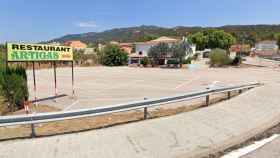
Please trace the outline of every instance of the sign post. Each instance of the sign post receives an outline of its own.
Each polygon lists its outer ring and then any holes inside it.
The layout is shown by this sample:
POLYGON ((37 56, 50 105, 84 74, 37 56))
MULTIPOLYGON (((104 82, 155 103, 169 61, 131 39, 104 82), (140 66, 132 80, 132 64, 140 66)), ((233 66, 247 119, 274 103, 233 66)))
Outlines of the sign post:
POLYGON ((36 108, 37 106, 37 100, 38 102, 37 93, 36 77, 35 70, 35 62, 41 62, 46 61, 48 62, 53 61, 54 71, 55 96, 59 95, 58 94, 57 88, 56 67, 56 61, 68 61, 72 63, 72 95, 74 96, 75 92, 74 91, 74 72, 73 67, 74 69, 73 62, 73 51, 71 47, 63 46, 46 45, 40 44, 34 44, 14 43, 7 43, 7 65, 9 61, 10 62, 32 62, 34 91, 35 101, 36 108))
POLYGON ((74 62, 73 60, 71 64, 72 70, 72 97, 74 98, 75 97, 75 93, 74 80, 74 62))
POLYGON ((57 96, 57 83, 56 70, 56 63, 54 60, 53 64, 54 68, 54 77, 55 91, 55 96, 57 96))
POLYGON ((33 60, 32 64, 33 74, 33 80, 34 92, 34 96, 35 98, 34 99, 36 108, 37 108, 37 104, 38 106, 37 101, 37 90, 36 81, 35 68, 35 63, 33 60))

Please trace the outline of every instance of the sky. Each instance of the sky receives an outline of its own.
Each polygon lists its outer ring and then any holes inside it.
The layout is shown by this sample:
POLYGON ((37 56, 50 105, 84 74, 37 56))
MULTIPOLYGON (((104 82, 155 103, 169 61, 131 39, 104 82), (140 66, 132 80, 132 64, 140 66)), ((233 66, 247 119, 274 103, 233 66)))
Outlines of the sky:
POLYGON ((211 26, 257 24, 280 24, 280 15, 279 11, 280 5, 280 0, 1 0, 0 6, 0 43, 8 42, 36 42, 53 39, 68 34, 72 34, 88 32, 98 32, 114 28, 127 27, 143 25, 153 25, 165 27, 184 26, 211 26))

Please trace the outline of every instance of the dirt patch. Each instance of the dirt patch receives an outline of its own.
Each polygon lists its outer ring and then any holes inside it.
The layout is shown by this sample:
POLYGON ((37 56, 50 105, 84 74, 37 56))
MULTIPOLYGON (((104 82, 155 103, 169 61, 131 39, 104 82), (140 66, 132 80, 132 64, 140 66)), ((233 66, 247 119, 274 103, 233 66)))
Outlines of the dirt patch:
MULTIPOLYGON (((136 111, 117 113, 100 116, 85 118, 69 120, 38 124, 35 125, 36 135, 38 137, 57 135, 78 132, 109 127, 117 125, 125 124, 127 123, 140 121, 144 119, 144 115, 143 110, 134 110, 136 111)), ((148 115, 148 119, 153 119, 155 118, 168 116, 191 111, 200 108, 205 107, 205 101, 201 100, 200 102, 186 106, 178 106, 175 108, 161 108, 159 107, 155 109, 149 111, 148 115)), ((0 141, 23 138, 30 138, 31 132, 31 125, 21 125, 23 126, 0 127, 0 141)), ((227 94, 223 94, 225 95, 221 95, 214 97, 210 97, 210 105, 212 105, 223 100, 227 99, 227 94)), ((58 111, 59 109, 47 106, 43 106, 39 108, 40 112, 45 112, 58 111)), ((24 114, 23 109, 12 114, 24 114)), ((238 95, 238 91, 234 93, 232 93, 232 97, 238 95)))
POLYGON ((7 104, 7 103, 2 95, 1 97, 0 95, 0 116, 3 115, 7 114, 9 111, 7 104))
POLYGON ((247 68, 258 67, 260 66, 246 64, 242 63, 238 66, 236 67, 241 68, 247 68))

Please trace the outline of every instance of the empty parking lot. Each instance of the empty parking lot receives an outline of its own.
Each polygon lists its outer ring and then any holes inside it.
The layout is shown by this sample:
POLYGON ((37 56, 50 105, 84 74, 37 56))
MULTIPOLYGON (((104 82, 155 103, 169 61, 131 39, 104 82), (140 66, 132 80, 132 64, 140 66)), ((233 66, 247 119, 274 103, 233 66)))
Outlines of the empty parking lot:
MULTIPOLYGON (((67 94, 68 96, 53 100, 52 99, 40 102, 40 104, 45 104, 54 106, 66 110, 97 107, 132 101, 141 100, 145 98, 154 98, 168 96, 205 88, 213 83, 218 86, 230 85, 234 85, 257 81, 268 83, 277 82, 280 76, 279 73, 279 69, 250 67, 246 68, 211 68, 201 67, 194 70, 182 69, 139 68, 120 67, 75 67, 75 86, 76 96, 74 99, 70 97, 71 95, 71 68, 57 68, 57 74, 58 94, 67 94)), ((45 98, 55 95, 53 69, 42 69, 40 70, 36 70, 37 94, 39 99, 45 98)), ((34 99, 32 71, 28 71, 29 83, 30 99, 34 99)))

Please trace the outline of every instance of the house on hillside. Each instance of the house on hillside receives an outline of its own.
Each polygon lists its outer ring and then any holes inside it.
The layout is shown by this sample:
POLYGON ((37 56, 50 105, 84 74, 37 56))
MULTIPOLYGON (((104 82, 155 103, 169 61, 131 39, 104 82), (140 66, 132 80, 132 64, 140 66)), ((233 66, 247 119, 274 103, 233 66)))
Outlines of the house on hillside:
POLYGON ((181 40, 176 39, 163 36, 164 37, 157 38, 157 39, 146 42, 136 42, 135 45, 135 53, 139 55, 146 56, 148 55, 148 52, 151 47, 156 45, 160 43, 166 43, 170 45, 174 44, 179 42, 181 40))
POLYGON ((120 43, 119 45, 121 49, 128 53, 128 54, 132 54, 133 48, 133 43, 120 43))
POLYGON ((80 41, 76 40, 77 41, 68 41, 64 43, 66 46, 69 46, 73 48, 74 49, 79 50, 83 50, 87 48, 87 44, 84 43, 80 41))
MULTIPOLYGON (((130 54, 129 57, 129 64, 140 64, 141 59, 148 56, 149 49, 154 46, 160 43, 166 43, 170 46, 177 43, 185 41, 186 43, 187 41, 184 37, 183 40, 176 39, 164 36, 157 38, 157 39, 146 42, 138 42, 134 43, 135 47, 135 52, 130 54)), ((190 44, 188 43, 190 48, 192 49, 192 54, 196 53, 195 52, 195 45, 190 44)), ((166 58, 165 61, 166 63, 166 58)))
POLYGON ((278 46, 276 41, 272 41, 266 40, 268 41, 263 41, 256 43, 255 48, 252 53, 253 53, 253 55, 261 56, 266 57, 271 57, 278 54, 279 46, 278 46))

